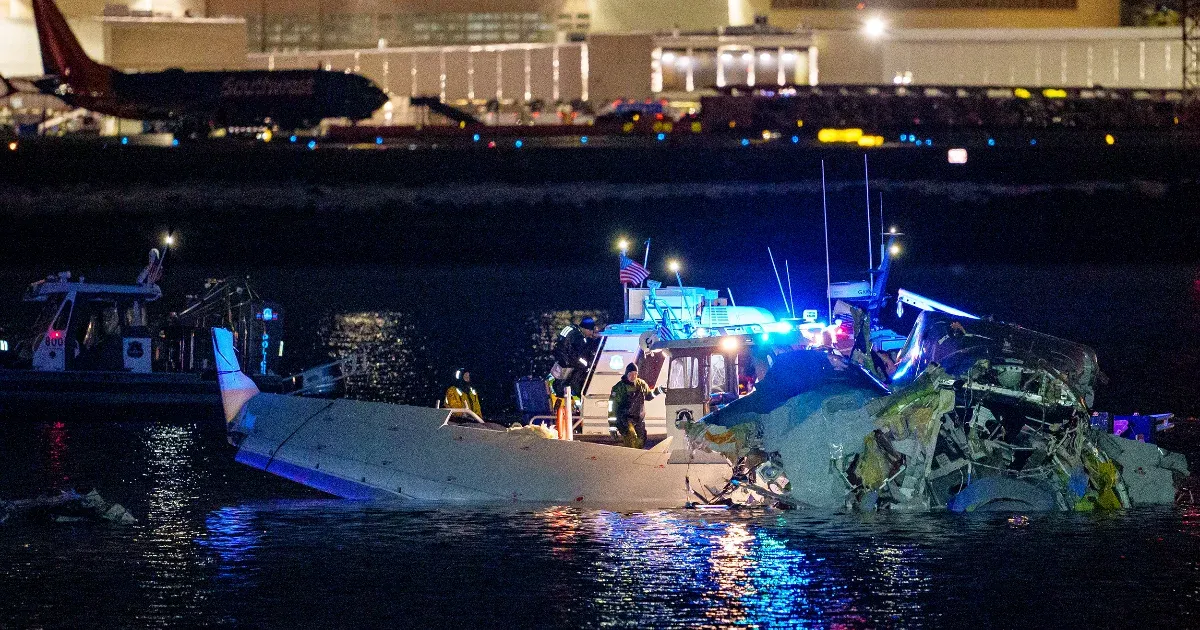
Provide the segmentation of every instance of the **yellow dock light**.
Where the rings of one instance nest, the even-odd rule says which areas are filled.
[[[737,337],[730,335],[720,339],[720,349],[725,352],[734,352],[738,351],[740,344]]]
[[[1115,137],[1111,134],[1106,134],[1105,137],[1105,141],[1107,145],[1114,145],[1115,143]]]
[[[859,128],[840,129],[832,128],[825,128],[818,131],[818,140],[823,143],[832,143],[836,142],[857,143],[863,138],[863,131]]]
[[[1043,91],[1043,96],[1047,98],[1067,98],[1067,93],[1065,89],[1059,89],[1048,88]]]
[[[267,129],[262,132],[261,137],[264,142],[270,142],[273,137],[273,132],[269,129]]]
[[[1029,90],[1024,88],[1016,88],[1013,90],[1014,96],[1023,99],[1027,99],[1031,98],[1031,94]]]
[[[15,141],[11,141],[13,142],[8,143],[8,149],[11,151],[16,151],[18,147],[18,143]]]

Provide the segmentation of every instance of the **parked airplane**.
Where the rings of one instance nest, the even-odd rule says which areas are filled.
[[[193,72],[174,69],[158,72],[126,73],[89,59],[53,0],[32,0],[45,76],[32,82],[40,91],[54,96],[75,107],[127,119],[165,121],[183,130],[205,130],[214,127],[272,125],[288,130],[312,127],[325,118],[367,119],[388,100],[386,94],[368,79],[359,75],[326,70],[244,71]]]

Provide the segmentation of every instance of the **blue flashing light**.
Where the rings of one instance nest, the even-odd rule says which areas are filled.
[[[995,146],[995,139],[993,138],[988,138],[987,142],[988,146]]]
[[[377,136],[375,140],[375,144],[378,145],[382,145],[383,143],[383,138]]]
[[[925,143],[926,146],[932,146],[933,144],[932,139],[930,138],[926,138]]]
[[[583,136],[581,137],[580,138],[580,143],[583,144],[587,144],[588,140],[588,136]]]
[[[749,140],[745,138],[744,137],[741,141],[741,145],[744,146],[748,146],[749,144]]]
[[[1030,145],[1035,145],[1037,144],[1037,140],[1038,139],[1034,138],[1030,140]]]
[[[664,133],[658,133],[656,137],[658,141],[661,141],[665,140],[665,136],[666,137]]]
[[[474,142],[478,142],[482,139],[481,138],[480,134],[477,133],[473,135],[473,140]]]
[[[792,136],[791,141],[795,144],[799,142],[799,137],[797,136]]]
[[[906,142],[908,139],[908,135],[906,134],[901,134],[899,138],[900,142]]]
[[[315,149],[317,145],[316,141],[314,140],[310,140],[307,144],[307,148],[311,150]]]
[[[523,145],[523,141],[521,140],[516,140],[514,144],[515,148],[521,148]]]
[[[761,336],[762,341],[769,341],[770,339],[770,333],[768,332],[764,332]]]
[[[128,137],[122,137],[121,140],[121,144],[123,145],[127,145],[128,143]]]
[[[291,135],[289,139],[290,142],[293,143],[297,142],[297,136],[295,135]]]
[[[172,142],[172,146],[178,146],[179,144],[179,140],[177,139],[173,139]]]

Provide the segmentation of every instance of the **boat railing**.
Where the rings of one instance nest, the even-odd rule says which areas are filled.
[[[651,319],[658,322],[660,336],[665,340],[678,338],[682,332],[686,337],[685,324],[679,316],[675,314],[674,310],[665,300],[646,298],[646,310]]]
[[[442,409],[444,409],[450,412],[445,423],[449,423],[451,419],[457,417],[466,420],[472,420],[474,423],[483,424],[487,423],[482,418],[469,408],[455,408],[447,407]]]
[[[349,377],[365,372],[369,369],[365,354],[358,352],[346,356],[336,361],[306,370],[288,378],[293,382],[299,381],[302,385],[298,389],[288,392],[288,395],[299,396],[330,393],[336,383]]]

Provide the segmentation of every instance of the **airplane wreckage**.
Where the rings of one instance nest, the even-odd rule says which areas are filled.
[[[802,506],[865,511],[888,510],[1014,511],[1101,510],[1174,503],[1179,482],[1189,474],[1184,456],[1092,426],[1090,408],[1099,368],[1091,348],[1009,324],[983,320],[951,308],[953,314],[935,308],[921,312],[894,365],[887,365],[868,343],[869,323],[863,312],[852,308],[855,333],[853,347],[839,353],[814,348],[780,354],[754,393],[686,426],[691,446],[725,455],[735,470],[729,483],[710,497],[694,491],[701,504]]]

